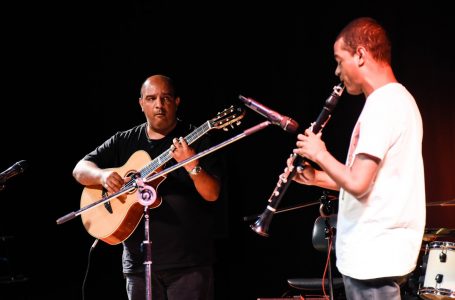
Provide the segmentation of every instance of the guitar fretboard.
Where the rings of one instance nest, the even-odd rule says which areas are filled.
[[[151,174],[157,169],[164,164],[170,160],[172,156],[169,151],[165,151],[154,159],[152,161],[139,171],[141,178],[145,178]],[[189,146],[210,130],[212,129],[211,122],[207,121],[192,132],[185,137],[185,139]],[[128,189],[129,188],[133,187],[136,181],[132,180],[126,183],[124,188]]]

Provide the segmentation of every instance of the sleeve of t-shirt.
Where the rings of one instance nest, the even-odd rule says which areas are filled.
[[[380,101],[372,101],[372,103],[366,103],[364,110],[361,115],[359,122],[360,123],[359,138],[354,154],[364,153],[378,158],[383,160],[388,150],[396,140],[400,132],[401,123],[399,117],[401,114],[399,107],[394,107],[391,102],[391,99],[377,99]]]
[[[86,155],[83,159],[95,163],[98,167],[103,168],[109,168],[118,166],[117,157],[118,159],[118,145],[119,137],[120,133],[118,132],[107,140],[102,144]]]

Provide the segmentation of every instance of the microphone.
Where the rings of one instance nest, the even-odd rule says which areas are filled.
[[[241,95],[240,94],[239,98],[246,106],[264,116],[269,120],[272,124],[280,126],[285,131],[293,133],[297,131],[299,125],[296,121],[289,117],[281,115],[280,113],[276,112],[254,100],[250,98],[247,98]]]
[[[9,168],[1,173],[0,174],[0,182],[3,183],[7,181],[10,178],[19,174],[23,173],[25,169],[27,166],[27,164],[25,160],[20,160],[22,161],[17,162]]]

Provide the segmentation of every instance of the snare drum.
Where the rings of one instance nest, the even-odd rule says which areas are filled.
[[[427,264],[424,276],[424,282],[422,287],[418,289],[418,294],[422,299],[439,300],[444,300],[455,299],[455,242],[436,241],[430,243],[427,247],[426,251],[428,256]]]

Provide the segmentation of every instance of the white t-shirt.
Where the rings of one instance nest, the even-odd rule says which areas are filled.
[[[340,189],[336,244],[337,267],[342,274],[358,279],[366,279],[404,275],[412,272],[415,268],[422,241],[425,224],[425,196],[424,173],[422,154],[422,139],[423,133],[421,115],[413,97],[400,83],[390,83],[374,91],[367,99],[351,137],[351,143],[346,164],[351,165],[355,156],[361,152],[380,158],[379,170],[371,191],[365,200],[360,201],[345,191]]]

